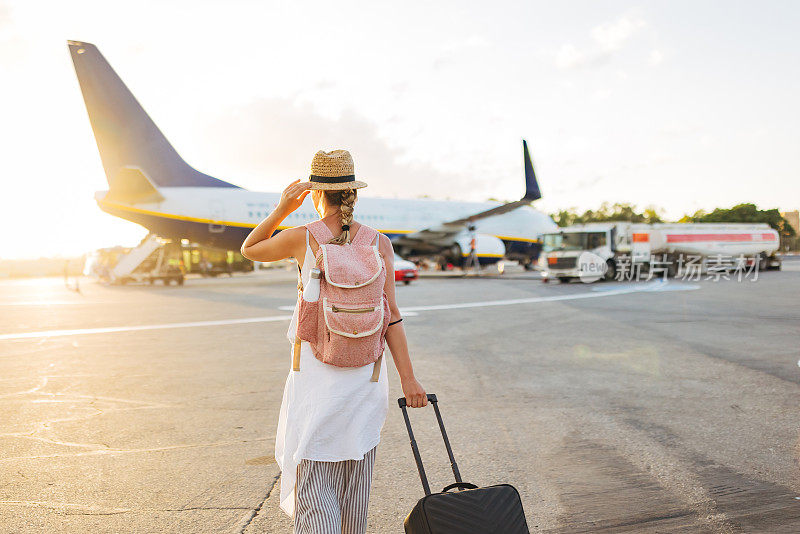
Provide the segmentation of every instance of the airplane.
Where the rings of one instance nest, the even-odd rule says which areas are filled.
[[[110,214],[139,224],[163,238],[189,240],[201,245],[229,250],[239,250],[245,238],[277,205],[281,193],[256,192],[205,174],[193,168],[182,159],[97,48],[91,43],[69,40],[68,45],[109,186],[108,191],[97,191],[94,196],[99,208]],[[475,247],[480,264],[492,264],[504,258],[518,261],[528,268],[533,268],[541,249],[540,235],[558,228],[551,218],[530,206],[531,202],[542,197],[525,140],[523,150],[526,190],[521,199],[514,202],[466,202],[425,199],[390,199],[359,197],[355,213],[356,219],[379,230],[390,238],[397,253],[403,256],[435,256],[441,264],[463,265],[471,256],[471,239],[475,237]],[[314,221],[318,217],[308,197],[303,205],[288,217],[276,231]]]

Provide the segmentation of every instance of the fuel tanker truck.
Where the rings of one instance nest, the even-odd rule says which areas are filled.
[[[737,260],[759,270],[780,269],[780,258],[775,254],[779,247],[779,234],[766,223],[660,223],[654,224],[619,222],[606,222],[570,226],[542,235],[543,250],[538,262],[544,281],[555,278],[563,282],[576,278],[588,281],[619,278],[620,271],[643,273],[658,271],[662,276],[675,276],[679,271],[695,268],[704,273],[711,266],[736,265]],[[594,263],[598,276],[587,276],[587,258]]]

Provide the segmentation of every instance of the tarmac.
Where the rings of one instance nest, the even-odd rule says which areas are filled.
[[[779,272],[761,272],[757,279],[543,284],[535,273],[513,272],[487,278],[432,276],[396,288],[416,374],[428,392],[436,393],[462,477],[480,486],[510,482],[520,491],[531,532],[800,532],[800,411],[800,259],[794,258]],[[106,286],[82,279],[79,294],[58,278],[0,280],[0,532],[155,532],[291,533],[291,520],[278,509],[280,474],[273,457],[278,410],[291,358],[285,334],[296,293],[294,271],[275,270],[213,279],[188,278],[184,286]],[[371,496],[368,533],[401,533],[404,517],[423,494],[396,399],[401,395],[398,377],[387,351],[390,386],[389,412],[378,449]],[[432,408],[410,412],[433,491],[453,481]]]

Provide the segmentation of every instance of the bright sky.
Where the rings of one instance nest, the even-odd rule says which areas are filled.
[[[408,2],[267,2],[219,1],[53,2],[0,0],[0,137],[3,192],[0,196],[1,258],[79,254],[97,247],[136,244],[147,230],[99,211],[92,192],[108,188],[65,40],[94,42],[182,156],[199,170],[255,191],[278,191],[294,178],[307,176],[311,158],[317,149],[348,148],[371,196],[452,198],[465,200],[514,199],[523,193],[521,138],[528,139],[543,194],[535,206],[548,213],[564,207],[595,208],[604,200],[663,207],[668,217],[748,201],[765,208],[800,208],[800,106],[800,5],[794,2],[628,2],[624,1]]]

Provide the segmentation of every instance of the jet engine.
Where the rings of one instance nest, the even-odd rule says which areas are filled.
[[[475,244],[476,252],[481,265],[496,263],[505,257],[506,247],[502,240],[492,235],[477,233],[475,236]],[[453,248],[454,256],[458,256],[453,263],[457,265],[463,264],[468,260],[471,249],[471,237],[467,232],[458,236],[456,240],[456,244]]]

